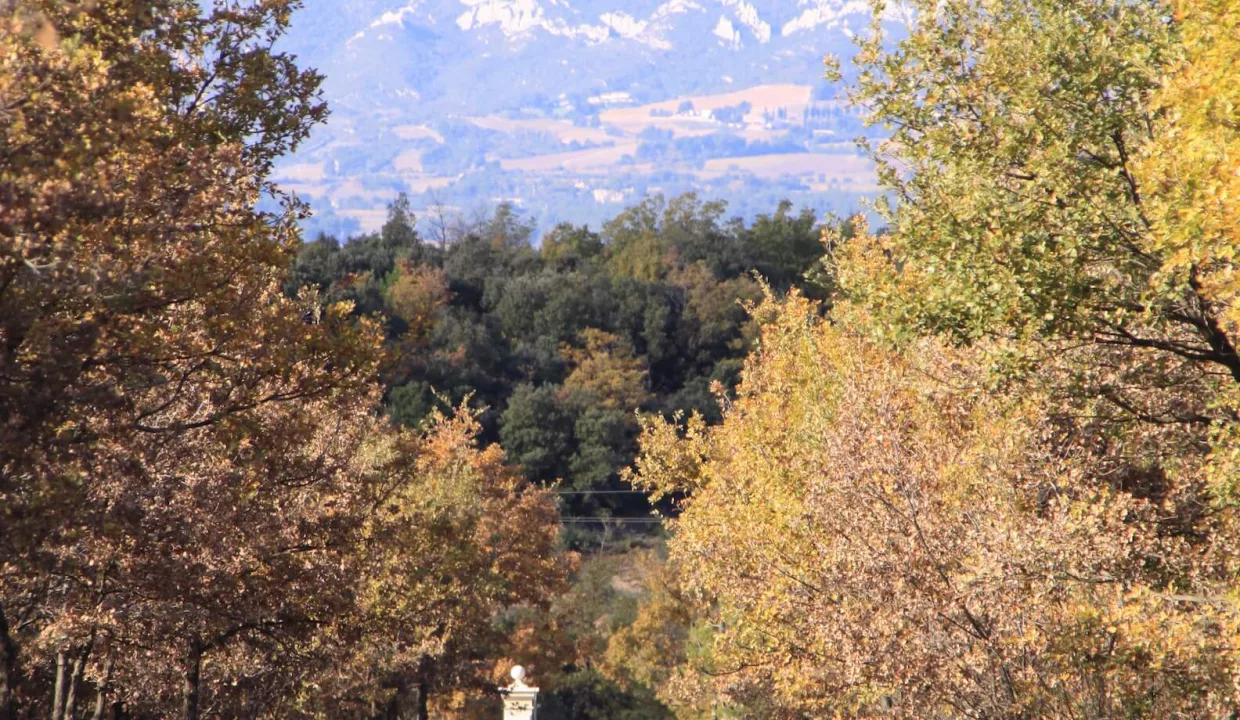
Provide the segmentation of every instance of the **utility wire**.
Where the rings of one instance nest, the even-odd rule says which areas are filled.
[[[648,494],[644,491],[634,490],[593,490],[571,491],[553,490],[550,494],[561,495],[601,495],[624,494],[639,494],[643,495]]]
[[[575,523],[580,522],[624,523],[645,524],[660,524],[664,521],[660,518],[633,518],[611,517],[564,517],[560,518],[561,522]]]

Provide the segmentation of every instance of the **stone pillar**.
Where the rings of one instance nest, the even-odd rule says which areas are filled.
[[[526,671],[522,666],[515,666],[510,673],[514,683],[506,687],[499,689],[504,702],[504,720],[536,720],[537,714],[537,696],[539,688],[530,686],[525,683]]]

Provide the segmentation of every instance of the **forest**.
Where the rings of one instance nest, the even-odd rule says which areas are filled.
[[[349,237],[301,236],[311,208],[270,180],[273,167],[327,118],[319,74],[277,48],[300,6],[296,0],[0,0],[0,719],[496,718],[508,668],[521,663],[540,687],[539,719],[851,718],[964,719],[1240,718],[1240,83],[1240,6],[1228,0],[911,0],[905,35],[888,37],[880,20],[858,39],[847,98],[875,132],[862,139],[884,189],[866,214],[836,219],[781,203],[747,223],[710,198],[649,196],[597,228],[562,224],[539,236],[513,203],[473,217],[415,217],[407,196],[393,201],[381,231]]]
[[[404,195],[393,204],[381,231],[341,241],[322,235],[301,247],[284,287],[288,296],[312,287],[325,304],[348,302],[356,316],[372,318],[383,327],[388,360],[381,370],[385,413],[400,425],[417,430],[433,413],[469,405],[480,426],[482,443],[498,443],[528,481],[559,491],[567,517],[598,519],[567,530],[570,549],[608,527],[649,519],[650,505],[619,476],[635,457],[639,413],[722,418],[713,387],[732,391],[756,331],[745,305],[759,302],[766,291],[784,293],[797,281],[806,293],[826,299],[827,287],[804,278],[819,267],[825,251],[818,218],[786,203],[751,224],[725,219],[726,206],[687,195],[667,201],[655,196],[610,220],[598,234],[583,226],[560,225],[532,245],[532,228],[509,204],[469,221],[445,218],[431,230],[438,237],[420,238]]]

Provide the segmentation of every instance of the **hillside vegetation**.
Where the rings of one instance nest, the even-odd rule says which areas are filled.
[[[1240,8],[1225,0],[916,0],[898,37],[880,3],[851,63],[849,113],[890,134],[863,143],[883,191],[870,216],[839,219],[781,202],[742,220],[718,199],[649,195],[597,226],[562,224],[536,238],[531,217],[508,202],[465,222],[395,195],[377,232],[304,240],[298,227],[311,209],[272,178],[327,114],[319,76],[279,48],[299,4],[295,0],[0,3],[0,719],[491,718],[499,713],[495,687],[516,662],[533,670],[544,720],[638,718],[1235,718],[1240,704],[1240,271]],[[646,152],[688,157],[731,139],[643,130]],[[521,119],[478,116],[473,128],[524,132]],[[433,127],[403,124],[410,140],[453,144]],[[753,107],[713,106],[717,122],[742,122]],[[680,103],[651,117],[679,124],[697,110]],[[806,153],[757,154],[791,164]]]
[[[285,287],[291,296],[305,286],[317,289],[326,304],[348,300],[357,315],[374,318],[385,326],[390,359],[383,369],[386,412],[400,424],[416,428],[435,412],[466,404],[476,409],[487,440],[498,441],[531,482],[557,487],[569,517],[595,518],[647,516],[648,504],[618,477],[634,456],[638,413],[720,415],[714,393],[732,389],[756,331],[746,307],[768,291],[785,292],[795,281],[825,299],[827,286],[803,281],[806,273],[818,267],[825,251],[815,215],[783,205],[749,225],[725,218],[725,205],[684,196],[668,201],[654,197],[610,220],[600,232],[562,224],[531,247],[531,230],[508,205],[468,226],[444,227],[439,239],[419,237],[405,199],[396,201],[381,231],[342,243],[324,235],[300,249]],[[583,521],[578,531],[600,531],[609,523]]]

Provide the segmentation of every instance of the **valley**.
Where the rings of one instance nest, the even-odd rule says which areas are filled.
[[[401,5],[370,1],[336,5],[310,0],[288,43],[327,76],[326,95],[334,114],[296,154],[276,167],[276,181],[309,202],[316,213],[305,228],[341,235],[372,231],[382,223],[387,205],[401,192],[409,195],[416,215],[476,216],[501,202],[510,203],[544,232],[560,222],[597,225],[643,195],[692,193],[728,202],[731,213],[748,219],[785,199],[821,214],[854,212],[876,190],[871,166],[852,141],[873,133],[823,77],[822,56],[851,53],[851,38],[869,17],[864,3],[829,0],[631,2],[621,11],[598,0],[541,3],[536,0],[417,0]]]

